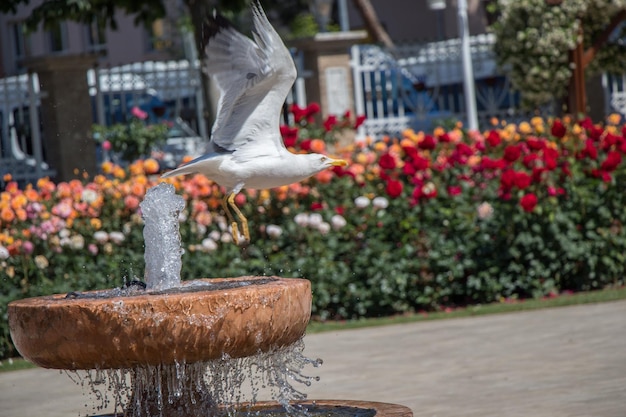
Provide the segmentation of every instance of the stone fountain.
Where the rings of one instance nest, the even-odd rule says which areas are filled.
[[[293,382],[308,385],[317,378],[304,375],[301,370],[307,365],[318,366],[322,361],[309,359],[302,355],[302,339],[311,313],[311,290],[309,281],[302,279],[270,277],[247,277],[180,281],[181,251],[178,217],[185,204],[170,185],[162,184],[149,190],[141,206],[145,224],[146,265],[145,288],[135,283],[127,288],[45,296],[15,301],[8,305],[10,331],[16,348],[23,357],[42,367],[72,371],[88,369],[85,379],[105,409],[113,401],[117,416],[177,417],[261,414],[319,416],[379,416],[412,417],[411,410],[403,406],[385,403],[339,400],[306,400],[306,395],[292,386]],[[270,389],[271,397],[268,401],[258,401],[259,386]],[[252,397],[244,396],[241,386],[247,378]],[[107,386],[103,393],[97,389],[105,379]]]

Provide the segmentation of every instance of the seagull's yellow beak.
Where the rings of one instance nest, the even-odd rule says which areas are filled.
[[[342,159],[334,159],[336,160],[332,160],[330,163],[331,166],[347,166],[348,164],[348,162]]]

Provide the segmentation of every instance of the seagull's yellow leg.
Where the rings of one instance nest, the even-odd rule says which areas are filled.
[[[238,229],[238,225],[234,219],[231,212],[230,213],[229,205],[231,197],[234,199],[234,194],[229,192],[222,200],[222,205],[225,212],[227,216],[228,220],[231,224],[232,230],[232,234],[235,244],[238,245],[239,233]]]
[[[250,242],[250,237],[248,223],[246,218],[239,209],[234,202],[235,194],[231,193],[227,198],[228,205],[230,206],[235,213],[237,217],[241,222],[243,235],[248,242]],[[233,227],[233,234],[236,234],[235,227]]]

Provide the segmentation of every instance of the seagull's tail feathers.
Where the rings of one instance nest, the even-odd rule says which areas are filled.
[[[168,172],[161,175],[161,178],[166,178],[183,175],[196,173],[206,171],[214,162],[213,158],[219,155],[216,153],[209,153],[199,157],[173,170]]]
[[[192,167],[187,165],[185,165],[165,173],[161,175],[161,178],[168,178],[183,175],[189,174],[197,172],[197,168]]]

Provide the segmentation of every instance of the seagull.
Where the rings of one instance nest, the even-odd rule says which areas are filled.
[[[239,245],[239,227],[233,216],[232,211],[240,222],[244,238],[249,242],[250,238],[247,219],[235,204],[234,198],[243,188],[258,189],[269,189],[301,181],[327,168],[348,165],[345,160],[331,158],[321,154],[293,154],[285,148],[279,128],[282,106],[296,78],[297,72],[290,53],[268,20],[258,0],[251,5],[253,20],[253,39],[239,33],[228,20],[219,14],[209,15],[206,20],[204,70],[212,77],[221,94],[218,102],[216,119],[211,131],[208,153],[164,174],[162,178],[195,173],[203,174],[227,190],[221,203],[231,225],[234,242]]]

